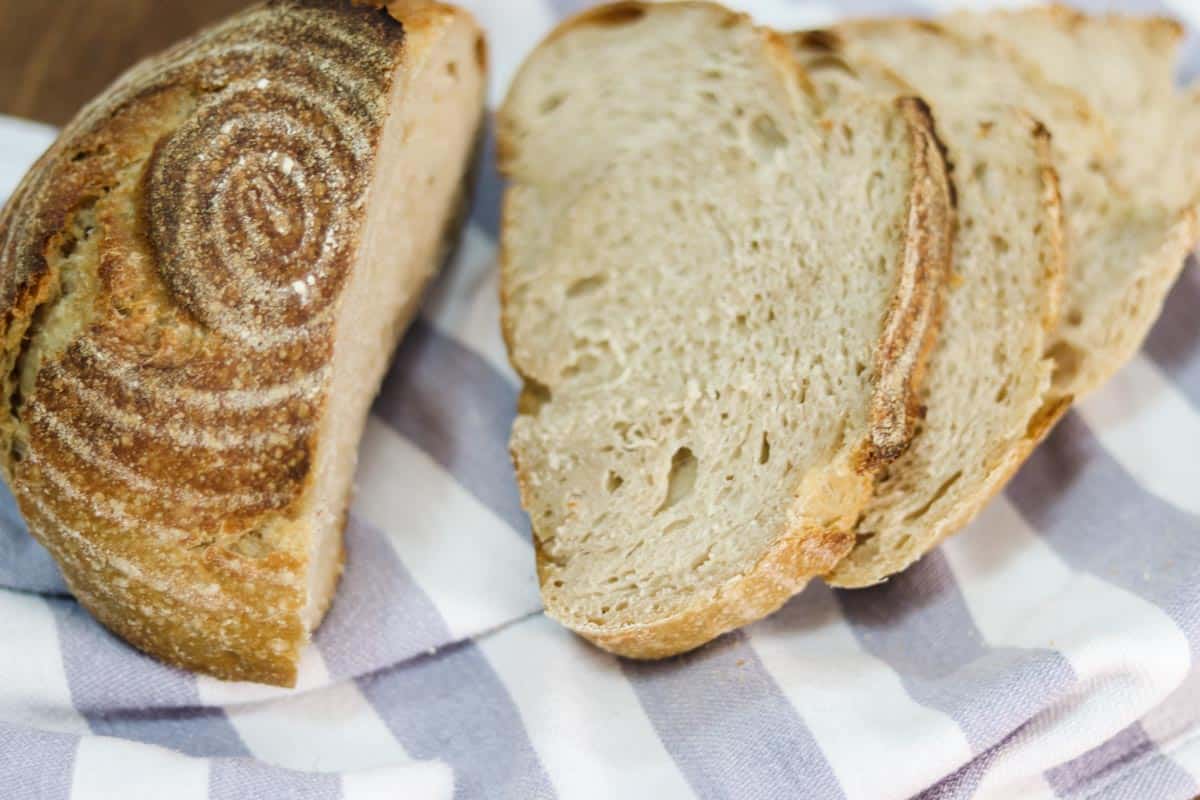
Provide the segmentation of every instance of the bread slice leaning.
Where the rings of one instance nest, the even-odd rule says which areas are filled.
[[[1137,18],[1112,15],[1089,16],[1060,7],[975,14],[964,13],[947,16],[944,25],[980,53],[1007,51],[1007,61],[1025,76],[1033,68],[1038,76],[1001,99],[1030,107],[1051,130],[1067,208],[1070,277],[1054,349],[1059,368],[1055,383],[1061,393],[1080,396],[1097,388],[1134,355],[1160,311],[1163,300],[1200,234],[1196,216],[1200,176],[1193,153],[1200,142],[1200,104],[1193,93],[1183,98],[1176,93],[1171,74],[1181,32],[1175,22],[1159,18]],[[1115,136],[1113,149],[1099,154],[1083,145],[1058,115],[1041,116],[1034,107],[1048,92],[1061,93],[1064,89],[1076,93],[1080,104]],[[963,70],[961,85],[989,96],[977,70]],[[895,37],[900,26],[893,24],[884,39]],[[911,31],[901,37],[912,43]]]
[[[1114,14],[1086,14],[1061,4],[981,13],[960,12],[947,16],[946,25],[975,37],[990,36],[1004,43],[1040,69],[1046,77],[1083,95],[1114,133],[1118,146],[1110,165],[1115,178],[1137,198],[1177,209],[1196,199],[1200,187],[1194,147],[1168,169],[1165,160],[1174,155],[1183,155],[1179,116],[1188,113],[1174,82],[1175,64],[1184,31],[1177,21],[1163,17]]]
[[[482,34],[466,13],[429,3],[399,17],[333,0],[286,0],[252,8],[134,68],[78,115],[24,180],[0,217],[0,274],[5,397],[0,425],[0,464],[32,532],[54,555],[73,593],[100,621],[131,643],[163,661],[230,679],[293,685],[301,650],[329,605],[342,564],[341,545],[358,439],[393,345],[412,313],[452,221],[482,110]]]
[[[855,547],[824,579],[841,587],[868,586],[899,572],[970,521],[1007,480],[1068,403],[1050,390],[1054,363],[1045,354],[1056,321],[1064,274],[1062,206],[1046,128],[1014,108],[954,105],[954,96],[936,86],[909,86],[864,48],[856,48],[831,31],[809,31],[789,37],[796,56],[828,103],[844,102],[864,91],[888,96],[927,90],[954,173],[959,225],[939,341],[930,359],[923,395],[924,417],[916,437],[904,455],[885,468],[857,526]]]
[[[682,652],[777,609],[811,577],[827,572],[852,548],[852,524],[869,496],[876,470],[902,453],[912,436],[924,359],[933,341],[938,299],[949,257],[953,209],[943,158],[925,107],[916,100],[863,97],[826,112],[781,39],[716,5],[621,3],[584,12],[552,33],[520,70],[502,110],[499,127],[502,167],[512,180],[505,204],[502,261],[503,324],[514,365],[526,381],[510,444],[525,506],[533,523],[542,591],[548,614],[603,647],[628,657],[651,658]]]

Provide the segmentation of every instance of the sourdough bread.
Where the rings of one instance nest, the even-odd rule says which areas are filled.
[[[567,22],[537,48],[518,74],[498,123],[503,168],[512,180],[505,202],[502,260],[503,323],[513,363],[526,381],[510,444],[525,506],[532,520],[547,613],[601,646],[629,657],[660,657],[687,650],[776,609],[812,576],[828,572],[853,545],[852,525],[869,496],[876,471],[906,449],[918,415],[917,394],[949,256],[953,210],[942,154],[923,103],[862,97],[825,110],[780,37],[756,29],[746,18],[708,3],[656,4],[628,2],[593,9]]]
[[[1050,85],[1075,92],[1114,135],[1115,147],[1107,156],[1090,163],[1071,130],[1054,117],[1041,117],[1055,136],[1057,161],[1067,202],[1070,256],[1068,289],[1054,347],[1060,370],[1055,380],[1061,394],[1081,395],[1094,390],[1134,355],[1159,312],[1165,297],[1199,235],[1196,200],[1200,199],[1200,168],[1194,154],[1200,143],[1200,106],[1195,89],[1182,96],[1175,90],[1172,73],[1182,30],[1176,22],[1162,18],[1084,14],[1059,6],[980,14],[959,13],[947,18],[946,24],[968,38],[974,48],[1008,48],[1023,72],[1031,66],[1041,75],[1025,92],[1029,107]]]
[[[1164,169],[1166,158],[1183,154],[1183,141],[1179,136],[1178,118],[1184,110],[1174,83],[1174,69],[1183,30],[1178,22],[1162,17],[1113,14],[1090,15],[1059,5],[980,13],[957,12],[946,19],[948,25],[970,35],[995,37],[1036,65],[1047,78],[1084,96],[1115,134],[1117,146],[1109,165],[1115,178],[1139,200],[1177,209],[1194,200],[1200,187],[1194,147],[1173,165],[1180,169]]]
[[[467,14],[434,4],[395,6],[398,16],[333,0],[280,0],[252,8],[135,67],[80,113],[23,181],[0,217],[0,297],[6,398],[0,418],[0,463],[32,532],[55,556],[74,595],[104,624],[139,648],[167,662],[226,678],[292,685],[301,649],[330,603],[341,565],[341,542],[359,434],[393,345],[412,313],[454,211],[482,107],[482,36]]]
[[[920,90],[931,102],[947,151],[957,191],[959,225],[939,342],[931,357],[923,395],[926,412],[920,430],[906,453],[885,469],[857,526],[855,548],[824,578],[834,586],[869,586],[904,568],[968,522],[1007,479],[1036,443],[1042,430],[1067,404],[1050,393],[1053,362],[1045,355],[1063,287],[1063,230],[1061,204],[1046,129],[1014,108],[953,105],[957,99],[940,85],[908,85],[865,49],[845,45],[835,32],[812,31],[791,36],[792,47],[820,93],[831,102],[843,102],[864,90],[889,96]]]

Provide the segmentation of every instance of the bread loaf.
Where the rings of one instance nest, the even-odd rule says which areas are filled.
[[[926,107],[914,99],[861,98],[825,110],[781,38],[714,4],[625,2],[597,8],[565,23],[534,51],[514,82],[499,118],[501,165],[510,177],[502,239],[503,322],[512,360],[526,382],[511,442],[524,505],[532,517],[543,597],[549,614],[603,647],[634,658],[660,657],[684,651],[777,609],[811,577],[829,571],[853,545],[852,524],[869,496],[876,471],[905,450],[916,424],[918,391],[949,257],[953,212],[945,165]]]
[[[393,13],[331,0],[273,0],[232,18],[133,68],[77,116],[19,186],[0,218],[0,301],[6,398],[0,413],[0,463],[32,532],[54,555],[74,595],[105,625],[137,647],[167,662],[224,678],[292,685],[301,649],[330,603],[341,565],[341,540],[360,431],[395,341],[412,314],[454,213],[481,111],[484,47],[480,32],[467,14],[438,4],[392,4]]]
[[[925,412],[920,429],[906,453],[885,469],[857,526],[855,548],[825,577],[830,584],[848,587],[871,585],[904,568],[967,523],[1000,488],[1068,403],[1050,389],[1054,362],[1045,355],[1057,318],[1064,268],[1062,207],[1046,129],[1019,110],[980,103],[968,106],[956,97],[949,81],[910,85],[876,59],[870,49],[854,47],[833,31],[810,31],[790,37],[795,53],[821,93],[837,103],[865,90],[886,95],[918,91],[931,103],[952,164],[958,196],[959,227],[938,346],[931,357],[923,397]],[[917,72],[900,63],[895,69],[910,75]]]

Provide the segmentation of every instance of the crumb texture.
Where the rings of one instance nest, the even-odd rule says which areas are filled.
[[[1050,129],[1066,207],[1069,276],[1060,322],[1051,345],[1056,362],[1055,391],[1062,396],[1081,396],[1097,388],[1136,353],[1161,308],[1164,298],[1200,234],[1195,215],[1200,194],[1200,165],[1194,156],[1200,137],[1200,105],[1195,88],[1182,94],[1175,88],[1173,73],[1182,32],[1176,22],[1160,18],[1107,14],[1088,15],[1060,6],[980,13],[956,13],[946,18],[946,28],[969,43],[975,57],[988,51],[1002,54],[1021,78],[1001,94],[986,94],[974,77],[988,72],[981,65],[960,71],[968,96],[978,90],[978,102],[1003,102],[1027,108]],[[1092,131],[1106,130],[1111,144],[1097,149],[1075,116],[1045,104],[1046,98],[1071,93]]]
[[[705,4],[656,7],[630,2],[568,24],[534,52],[514,84],[500,117],[503,167],[513,180],[507,200],[503,248],[503,320],[513,361],[527,381],[511,442],[525,504],[534,524],[543,594],[550,613],[604,645],[630,655],[663,655],[696,646],[725,630],[771,611],[846,551],[849,528],[866,497],[875,464],[888,460],[911,436],[912,391],[933,329],[934,301],[943,276],[951,213],[944,171],[926,119],[917,107],[866,97],[825,109],[785,51],[739,16]]]
[[[1054,402],[1049,395],[1053,363],[1045,355],[1063,287],[1064,249],[1061,201],[1046,132],[1025,113],[1006,107],[965,106],[953,91],[902,65],[887,67],[871,49],[853,46],[851,37],[806,33],[790,38],[797,58],[807,67],[819,92],[833,104],[863,92],[889,94],[917,90],[930,100],[954,170],[959,222],[938,344],[931,357],[923,393],[924,418],[908,452],[884,469],[856,530],[856,546],[826,579],[837,586],[871,585],[904,568],[971,519],[1033,446],[1027,431],[1045,404]],[[902,75],[927,82],[909,85]]]

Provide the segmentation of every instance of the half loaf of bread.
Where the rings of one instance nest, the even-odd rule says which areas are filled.
[[[135,67],[80,113],[23,181],[0,217],[0,277],[5,397],[0,416],[0,463],[32,532],[55,556],[73,593],[101,622],[134,645],[166,662],[228,678],[293,685],[300,652],[329,605],[341,566],[341,540],[359,435],[391,351],[431,273],[455,212],[481,113],[484,58],[482,35],[467,14],[435,3],[393,4],[393,12],[330,0],[275,0],[242,13]]]
[[[502,259],[503,323],[513,363],[526,382],[511,442],[524,505],[532,517],[543,597],[549,614],[606,649],[632,657],[661,657],[689,649],[777,609],[811,577],[828,572],[853,546],[853,524],[871,492],[876,472],[907,448],[919,414],[917,393],[934,330],[952,240],[953,198],[928,110],[914,98],[859,97],[826,110],[781,38],[714,4],[624,2],[587,11],[554,31],[523,66],[503,107],[499,127],[502,167],[512,180],[505,204]]]

